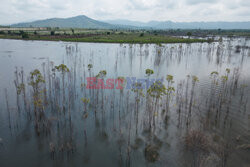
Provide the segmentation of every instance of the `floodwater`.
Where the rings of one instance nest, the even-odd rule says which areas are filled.
[[[242,38],[224,38],[222,42],[183,44],[162,44],[161,46],[153,44],[135,45],[121,44],[81,43],[13,40],[0,39],[0,167],[6,167],[23,166],[27,167],[58,166],[109,166],[169,166],[174,167],[203,166],[248,166],[250,162],[250,73],[250,39]],[[161,79],[166,88],[175,88],[158,98],[149,95],[146,89],[127,89],[131,77],[138,79]],[[124,89],[86,89],[87,77],[95,77],[102,70],[106,70],[107,74],[101,77],[105,80],[124,77],[126,82]],[[40,72],[46,83],[40,82],[35,89],[31,84],[30,73],[37,68]],[[51,69],[63,63],[68,67],[69,71],[62,72]],[[195,139],[191,143],[186,139],[195,133],[200,135],[205,142]],[[145,69],[152,69],[155,73],[149,76],[145,74]],[[167,75],[173,75],[173,80],[169,82],[166,79]],[[87,69],[90,63],[94,68]]]

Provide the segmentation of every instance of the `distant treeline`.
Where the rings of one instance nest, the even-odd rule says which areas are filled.
[[[167,30],[152,30],[147,32],[152,33],[165,35],[169,35],[184,36],[198,36],[202,37],[211,36],[219,35],[234,36],[250,36],[250,30],[248,29],[245,30],[239,29],[226,30],[222,29],[212,29],[214,30],[208,29],[207,30],[201,29],[171,29]]]
[[[55,28],[48,27],[44,27],[36,28],[32,27],[26,28],[17,28],[2,26],[0,26],[1,35],[2,34],[9,32],[8,33],[18,34],[19,32],[17,31],[24,31],[28,33],[36,32],[36,33],[40,32],[42,33],[40,34],[45,34],[41,32],[49,32],[47,33],[49,34],[58,35],[65,34],[63,35],[69,34],[73,34],[92,33],[101,33],[99,34],[108,33],[113,33],[122,32],[126,34],[127,33],[142,33],[158,35],[183,36],[194,36],[203,37],[219,35],[234,36],[250,36],[250,30],[248,29],[242,30],[244,29],[234,29],[230,30],[226,29],[176,29],[156,30],[152,29],[151,30],[145,29],[112,29],[106,30],[108,29],[93,29],[73,28],[65,28],[53,27]]]
[[[125,29],[92,29],[70,28],[61,28],[57,27],[53,28],[48,27],[42,28],[37,27],[37,28],[32,27],[26,28],[12,28],[0,28],[0,38],[11,39],[18,39],[41,40],[66,41],[85,42],[95,42],[118,43],[181,43],[204,42],[210,42],[214,41],[214,37],[216,36],[237,37],[242,36],[246,37],[250,37],[250,30],[232,30],[216,29],[212,30],[210,29],[206,30],[202,29],[174,29],[158,30],[150,29],[152,30],[144,29]]]
[[[0,28],[9,28],[9,26],[4,26],[0,25]]]

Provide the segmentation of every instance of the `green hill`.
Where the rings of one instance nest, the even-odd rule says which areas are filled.
[[[12,25],[10,26],[13,27],[52,27],[69,28],[79,28],[98,29],[108,29],[119,28],[119,26],[114,25],[107,23],[106,23],[92,19],[83,15],[80,15],[82,16],[78,16],[69,18],[54,18],[43,20],[33,21],[35,22],[20,23]]]
[[[53,18],[44,20],[40,20],[31,22],[21,23],[11,25],[11,27],[48,27],[71,28],[76,28],[97,29],[250,29],[250,22],[183,22],[161,21],[151,21],[146,23],[142,22],[125,20],[113,20],[101,21],[95,20],[83,15],[78,16],[69,18]]]

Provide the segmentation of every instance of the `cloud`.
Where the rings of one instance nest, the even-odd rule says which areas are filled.
[[[98,20],[123,19],[142,21],[146,22],[152,20],[164,21],[168,20],[177,21],[250,21],[250,16],[248,11],[250,11],[250,1],[246,0],[172,0],[90,0],[92,1],[86,0],[1,0],[0,11],[0,24],[8,24],[33,20],[60,17],[62,18],[75,16],[83,14]]]
[[[202,3],[213,3],[213,4],[217,2],[219,0],[186,0],[186,3],[192,5],[194,5]]]

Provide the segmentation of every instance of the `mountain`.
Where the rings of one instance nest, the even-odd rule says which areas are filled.
[[[119,19],[117,20],[108,20],[102,21],[110,24],[118,25],[122,25],[124,26],[126,25],[137,27],[152,28],[156,26],[162,22],[157,21],[143,22],[138,21],[134,21]]]
[[[31,22],[21,23],[10,25],[13,27],[49,27],[72,28],[77,28],[98,29],[220,29],[250,29],[250,21],[248,22],[183,22],[161,21],[155,21],[145,22],[125,20],[113,20],[101,21],[95,20],[83,15],[78,16],[69,18],[53,18],[44,20],[40,20]]]
[[[11,27],[51,27],[70,28],[77,28],[96,29],[108,29],[119,28],[118,26],[103,22],[95,20],[83,15],[78,16],[69,18],[53,18],[44,20],[40,20],[31,22],[21,23],[11,25]]]
[[[135,26],[144,28],[161,29],[220,29],[250,29],[250,22],[181,22],[163,21],[159,21],[141,22],[137,21],[121,20],[106,20],[108,21],[103,21],[111,24],[128,25]]]
[[[117,20],[109,20],[103,21],[110,24],[119,25],[124,25],[122,26],[128,25],[138,27],[148,27],[148,24],[143,22],[136,21],[132,21],[128,20],[119,19]]]
[[[169,21],[167,22],[162,22],[155,26],[155,28],[160,29],[166,29],[164,28],[173,29],[250,29],[250,22],[173,22]]]

